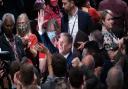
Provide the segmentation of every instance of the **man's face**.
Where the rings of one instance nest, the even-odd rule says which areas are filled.
[[[59,53],[64,55],[70,52],[71,50],[72,45],[70,44],[69,43],[66,37],[64,36],[60,36],[58,43],[58,45]]]
[[[66,11],[64,12],[70,13],[72,5],[71,2],[70,2],[67,0],[62,0],[64,10]]]
[[[7,34],[11,34],[13,32],[14,24],[14,23],[11,17],[7,16],[3,24],[5,34],[6,33]]]

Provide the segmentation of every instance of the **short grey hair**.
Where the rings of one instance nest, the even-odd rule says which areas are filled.
[[[73,41],[73,37],[68,33],[64,32],[59,35],[62,36],[63,36],[67,38],[69,44],[70,42],[72,45]]]
[[[6,17],[9,17],[7,16],[11,17],[12,20],[15,25],[15,18],[13,14],[11,13],[5,13],[2,18],[2,20],[3,24],[6,19]]]

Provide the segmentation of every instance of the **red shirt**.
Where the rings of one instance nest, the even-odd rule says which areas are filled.
[[[88,12],[91,17],[93,22],[95,23],[99,22],[100,18],[100,16],[98,12],[96,11],[97,10],[91,7],[89,9],[88,7]]]
[[[56,8],[55,11],[53,11],[52,7],[50,7],[49,5],[46,6],[45,11],[44,11],[45,17],[44,18],[45,20],[50,20],[53,19],[53,18],[56,19],[60,27],[61,26],[61,14],[59,8]],[[46,23],[47,24],[47,23]],[[47,26],[47,25],[46,26]]]
[[[30,48],[31,48],[37,44],[38,42],[38,40],[35,34],[31,34],[30,36],[29,34],[29,38],[28,36],[30,44]],[[45,58],[45,54],[40,52],[39,53],[39,58]]]

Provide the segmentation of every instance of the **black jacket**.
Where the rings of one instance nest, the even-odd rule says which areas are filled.
[[[15,59],[14,51],[12,49],[9,43],[6,39],[5,35],[3,33],[0,37],[0,47],[2,51],[7,51],[10,53],[6,55],[3,55],[2,58],[9,61],[14,61]],[[18,55],[18,57],[20,60],[25,56],[25,52],[23,47],[22,40],[17,36],[14,37],[16,47],[16,51]]]

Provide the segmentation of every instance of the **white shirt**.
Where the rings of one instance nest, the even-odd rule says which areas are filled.
[[[65,54],[67,55],[63,55],[65,59],[66,58],[67,60],[67,56],[68,57],[70,53]]]
[[[74,15],[72,16],[68,16],[69,21],[68,22],[68,27],[69,25],[68,32],[69,33],[72,35],[73,39],[73,44],[75,39],[75,38],[78,31],[78,16],[77,11],[78,13],[78,7]]]

